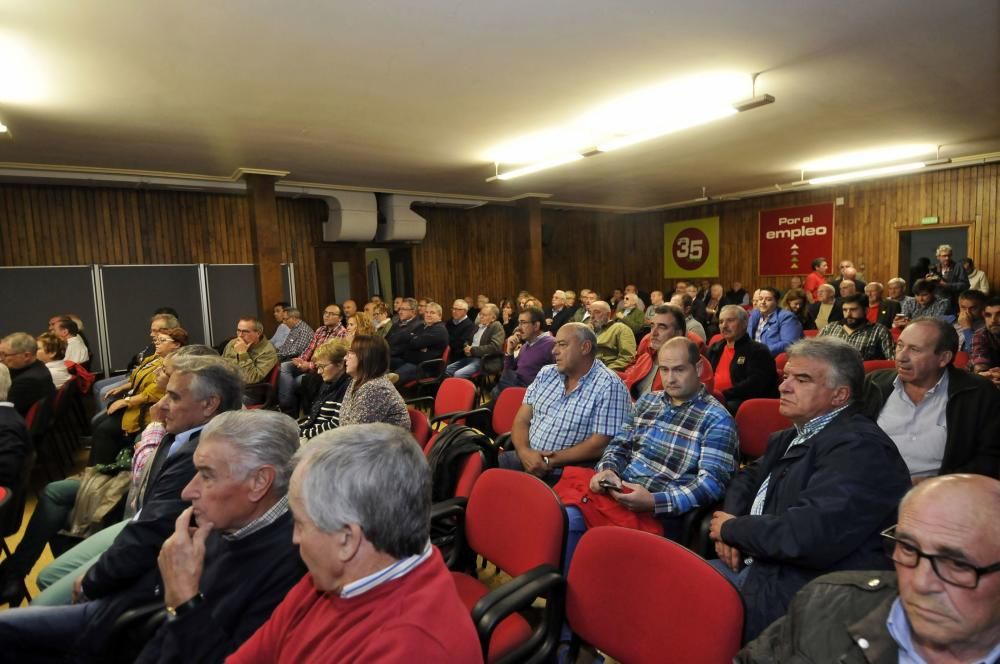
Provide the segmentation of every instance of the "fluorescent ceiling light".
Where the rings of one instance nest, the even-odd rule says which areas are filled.
[[[15,34],[7,31],[0,31],[0,102],[11,103],[36,103],[44,100],[49,94],[46,78],[39,63],[39,59],[26,40]]]
[[[0,133],[7,133],[8,129],[6,125],[1,122],[0,123]]]
[[[937,146],[930,144],[903,144],[839,154],[811,161],[801,165],[800,170],[807,172],[817,172],[838,170],[863,167],[876,164],[883,164],[926,155],[934,154]]]
[[[913,162],[877,168],[855,171],[810,179],[808,184],[817,185],[862,179],[869,179],[883,176],[910,172],[922,169],[926,166],[925,162]]]
[[[601,104],[559,127],[546,129],[522,136],[495,147],[487,152],[486,158],[498,165],[526,165],[522,168],[498,175],[487,180],[508,179],[577,160],[567,155],[588,156],[621,148],[732,115],[743,109],[734,107],[747,93],[747,75],[742,73],[717,72],[677,79],[631,93]]]
[[[568,154],[542,161],[517,169],[503,173],[499,173],[495,176],[487,179],[487,181],[512,179],[550,168],[555,167],[583,159],[583,155],[576,153]]]

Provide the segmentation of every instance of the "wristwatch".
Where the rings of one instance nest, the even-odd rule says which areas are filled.
[[[169,615],[168,619],[172,620],[180,618],[180,617],[201,605],[205,599],[202,593],[200,592],[191,598],[175,607],[166,606],[166,610]]]

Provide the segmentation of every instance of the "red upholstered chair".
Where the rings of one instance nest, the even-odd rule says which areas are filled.
[[[699,380],[710,394],[714,389],[714,371],[710,363],[706,358],[702,358],[701,363],[700,361]]]
[[[953,364],[958,369],[966,369],[970,361],[970,356],[968,352],[964,351],[958,351],[955,356]]]
[[[710,338],[707,344],[710,347],[723,339],[721,333],[717,333]]]
[[[698,346],[699,353],[703,355],[707,352],[705,341],[699,336],[693,332],[688,331],[686,336]]]
[[[895,369],[895,360],[870,360],[863,362],[865,375],[867,374],[880,369]]]
[[[775,361],[776,371],[780,382],[783,377],[783,371],[784,367],[787,362],[788,358],[787,353],[782,352],[775,357]]]
[[[429,391],[431,392],[445,380],[444,371],[449,362],[450,352],[450,347],[446,346],[441,358],[427,360],[417,365],[418,377],[398,387],[402,390],[411,393],[425,394]]]
[[[422,448],[426,448],[430,437],[431,431],[427,417],[423,412],[411,408],[407,408],[410,421],[410,427],[411,433],[416,441]]]
[[[273,409],[277,406],[278,383],[278,379],[280,371],[280,362],[277,362],[267,375],[264,380],[259,383],[249,384],[244,386],[245,403],[248,409]]]
[[[490,429],[495,442],[498,446],[503,446],[509,437],[515,417],[522,404],[527,388],[521,387],[510,387],[501,392],[491,408],[478,408],[464,414],[470,416],[477,415],[490,416]]]
[[[418,404],[430,406],[433,414],[430,423],[431,428],[441,422],[451,423],[456,420],[463,424],[465,420],[460,420],[455,416],[464,414],[471,410],[475,402],[476,394],[476,385],[465,378],[448,377],[442,381],[435,397],[425,396],[407,400],[408,405]]]
[[[819,330],[815,329],[811,329],[807,330],[803,330],[803,336],[807,338],[815,337],[819,335]]]
[[[558,497],[543,481],[527,473],[501,469],[489,469],[479,477],[472,489],[460,527],[455,559],[463,557],[460,550],[467,548],[489,560],[514,579],[492,591],[471,574],[452,572],[456,587],[463,601],[471,610],[487,662],[524,662],[533,653],[555,647],[562,618],[562,576],[559,572],[565,542],[566,516]],[[530,606],[540,595],[547,599],[544,614],[534,628],[517,612]]]
[[[743,604],[738,592],[727,580],[700,557],[676,543],[641,531],[616,527],[599,527],[587,530],[576,548],[568,575],[566,595],[566,617],[575,635],[616,660],[633,664],[665,662],[730,663],[739,649],[743,622]]]
[[[766,451],[769,437],[771,433],[783,430],[792,426],[792,422],[779,413],[779,399],[748,399],[741,404],[735,416],[735,421],[740,443],[740,451],[744,458],[756,458],[762,456]]]

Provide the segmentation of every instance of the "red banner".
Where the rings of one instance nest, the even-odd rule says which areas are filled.
[[[759,215],[759,273],[763,276],[784,276],[803,275],[811,272],[811,260],[822,256],[833,264],[833,202],[780,209],[761,211]]]

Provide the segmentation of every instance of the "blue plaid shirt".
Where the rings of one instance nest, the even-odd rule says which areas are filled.
[[[655,514],[683,514],[700,505],[706,505],[720,499],[737,469],[738,438],[734,420],[728,411],[702,388],[691,400],[676,406],[664,391],[644,394],[635,405],[635,414],[609,444],[597,468],[598,472],[610,469],[625,481],[640,484],[653,494]]]
[[[580,380],[572,392],[565,394],[565,378],[554,365],[543,366],[525,394],[524,403],[532,406],[533,411],[529,432],[530,447],[539,451],[556,451],[566,449],[581,443],[594,433],[614,437],[631,414],[632,404],[628,391],[620,378],[598,360],[594,360],[593,366]]]

